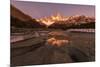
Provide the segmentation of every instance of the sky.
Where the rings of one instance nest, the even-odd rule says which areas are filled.
[[[26,14],[32,17],[33,18],[41,18],[47,16],[56,15],[54,14],[59,13],[64,16],[68,16],[79,15],[83,15],[90,16],[94,17],[95,15],[95,6],[91,5],[81,5],[67,4],[63,4],[53,3],[49,3],[35,2],[27,2],[23,1],[25,2],[21,1],[11,1],[11,4]]]

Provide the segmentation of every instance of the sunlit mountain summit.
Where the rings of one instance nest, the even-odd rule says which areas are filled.
[[[67,20],[67,18],[63,16],[59,13],[58,12],[54,15],[52,15],[48,17],[44,16],[46,17],[44,17],[36,20],[46,24],[48,26],[52,24],[56,21],[63,21]]]
[[[39,19],[35,19],[39,22],[41,22],[47,25],[48,26],[49,26],[54,23],[59,23],[60,24],[64,23],[65,24],[72,23],[76,24],[81,23],[94,22],[95,22],[95,19],[96,18],[83,15],[79,15],[69,16],[65,16],[61,15],[58,11],[55,15],[52,15],[48,17],[44,17]]]

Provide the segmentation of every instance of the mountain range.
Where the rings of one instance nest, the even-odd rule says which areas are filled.
[[[57,22],[59,24],[64,24],[73,23],[77,24],[78,23],[84,23],[91,22],[95,22],[95,19],[96,18],[83,15],[79,15],[69,16],[64,16],[59,13],[56,13],[56,15],[48,16],[50,17],[44,17],[36,20],[44,23],[47,25],[50,25]],[[59,21],[60,21],[60,22],[59,23]],[[65,22],[66,23],[64,23],[64,22]]]
[[[35,19],[26,14],[25,14],[17,8],[12,5],[11,6],[11,16],[10,14],[11,18],[11,27],[24,28],[57,28],[58,30],[58,28],[62,29],[75,28],[95,28],[95,18],[94,17],[90,17],[82,15],[68,16],[63,16],[59,13],[58,13],[55,15],[53,15],[51,16],[38,19]]]

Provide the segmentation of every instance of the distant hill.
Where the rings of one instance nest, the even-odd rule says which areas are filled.
[[[34,19],[33,19],[29,16],[25,14],[21,11],[15,7],[11,5],[11,26],[21,28],[39,28],[44,27],[46,26],[42,23],[38,22]]]
[[[27,20],[33,19],[31,17],[25,14],[17,8],[12,5],[11,6],[11,16],[12,16],[19,19],[20,20],[25,21],[29,21]]]

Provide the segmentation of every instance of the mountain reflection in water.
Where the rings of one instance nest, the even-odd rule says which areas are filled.
[[[60,47],[61,46],[65,46],[63,45],[69,44],[70,40],[69,42],[69,37],[67,36],[68,35],[61,31],[53,31],[55,32],[50,32],[49,35],[50,39],[49,37],[46,42],[47,42],[48,45],[56,46]]]
[[[58,46],[59,47],[65,45],[69,43],[69,40],[58,39],[54,38],[51,38],[47,40],[47,44],[53,45],[54,46]]]

